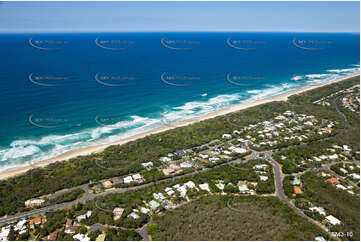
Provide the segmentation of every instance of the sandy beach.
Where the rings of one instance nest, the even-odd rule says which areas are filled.
[[[169,125],[165,125],[143,133],[139,134],[107,144],[98,145],[86,147],[70,151],[49,159],[37,162],[36,164],[12,168],[0,172],[0,179],[4,179],[21,174],[35,167],[43,167],[51,163],[62,160],[68,160],[75,157],[83,155],[88,155],[97,152],[101,152],[107,147],[113,145],[120,145],[149,135],[158,133],[178,127],[184,126],[204,120],[212,118],[234,112],[244,109],[262,104],[269,102],[276,101],[287,101],[288,97],[292,95],[301,93],[309,90],[339,82],[352,77],[359,76],[359,74],[355,74],[357,75],[352,75],[329,82],[321,84],[309,86],[300,89],[287,92],[274,96],[260,100],[245,104],[239,104],[233,105],[223,108],[211,113],[194,118],[180,121]]]

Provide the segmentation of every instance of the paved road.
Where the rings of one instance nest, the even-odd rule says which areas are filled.
[[[179,179],[183,177],[194,175],[199,173],[207,171],[212,168],[205,168],[205,169],[182,175],[173,177],[159,181],[149,183],[133,187],[126,188],[119,190],[111,191],[98,194],[89,194],[89,185],[85,184],[72,189],[80,188],[85,191],[85,195],[79,199],[75,200],[71,202],[53,205],[28,212],[0,219],[0,225],[11,223],[15,222],[21,219],[42,214],[51,211],[63,208],[104,196],[111,194],[122,193],[129,191],[142,189],[168,180],[174,180]],[[288,198],[285,194],[283,187],[283,181],[284,175],[280,166],[272,157],[272,150],[264,152],[266,160],[269,160],[273,168],[275,177],[275,190],[276,194],[281,200],[285,202],[299,215],[305,218],[309,221],[318,226],[327,232],[333,239],[339,240],[338,238],[331,234],[325,226],[305,215],[302,210],[296,207]],[[338,113],[343,116],[345,124],[343,128],[339,133],[334,136],[325,139],[335,138],[343,134],[347,130],[348,126],[348,121],[346,117],[340,110],[337,104],[338,96],[333,101],[335,108]],[[238,159],[215,166],[230,165],[242,162],[243,163],[247,162],[248,160],[258,158],[260,152],[252,151],[251,156],[245,160]],[[143,238],[147,238],[147,237],[144,225],[139,231]],[[307,146],[307,144],[302,144],[301,146]]]
[[[42,208],[37,209],[19,214],[0,219],[0,226],[6,224],[15,222],[21,219],[39,215],[48,212],[68,207],[75,205],[79,203],[83,203],[94,199],[99,197],[103,197],[111,194],[115,194],[142,189],[157,184],[167,181],[180,179],[181,178],[205,172],[216,167],[232,164],[236,164],[244,161],[240,159],[235,160],[220,164],[215,166],[211,168],[206,168],[189,173],[177,176],[172,177],[158,181],[148,183],[137,186],[120,189],[112,191],[109,191],[97,194],[89,194],[89,185],[85,184],[77,187],[82,189],[86,192],[82,197],[76,200],[70,202],[52,205]],[[71,190],[75,189],[75,188],[71,189]]]
[[[271,152],[266,152],[267,159],[269,160],[273,167],[275,176],[275,186],[276,194],[279,199],[283,201],[290,207],[300,216],[306,219],[310,222],[321,228],[323,230],[327,232],[330,237],[336,240],[340,240],[339,238],[335,236],[329,231],[327,227],[309,217],[309,216],[305,215],[303,211],[294,205],[294,203],[288,199],[288,198],[285,194],[283,186],[283,181],[284,175],[282,172],[281,166],[271,157]]]

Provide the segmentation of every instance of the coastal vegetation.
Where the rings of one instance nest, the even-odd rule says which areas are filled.
[[[225,133],[229,133],[240,127],[269,119],[282,112],[289,110],[317,116],[322,118],[336,121],[335,132],[343,127],[344,121],[334,109],[330,109],[311,103],[318,98],[334,92],[340,89],[349,87],[359,83],[359,76],[344,81],[292,96],[288,102],[272,102],[242,110],[237,112],[203,121],[190,125],[169,130],[158,134],[154,134],[122,145],[116,145],[108,147],[102,152],[86,156],[80,156],[67,161],[59,161],[44,168],[37,168],[19,176],[0,181],[0,216],[8,215],[29,210],[24,204],[26,200],[53,193],[57,191],[87,183],[95,183],[103,179],[139,172],[144,170],[140,163],[144,162],[153,161],[156,167],[160,157],[176,150],[192,148],[215,140]],[[335,138],[334,143],[349,143],[355,150],[359,150],[359,123],[355,115],[351,121],[352,127],[346,131],[347,135]],[[292,151],[297,156],[309,156],[309,152],[320,150],[325,143],[316,141],[305,149],[299,147]],[[300,170],[285,162],[284,167],[284,173],[296,172]],[[265,184],[265,188],[260,187],[257,192],[270,193],[269,186]],[[148,174],[156,179],[162,177],[162,174]],[[276,149],[288,145],[282,144]]]
[[[332,228],[332,231],[342,231],[345,236],[341,239],[350,240],[360,240],[360,199],[350,194],[345,191],[338,189],[333,185],[331,183],[311,172],[307,172],[301,176],[304,189],[303,197],[309,201],[315,203],[324,208],[327,212],[332,214],[343,222],[339,225],[337,225]]]
[[[313,240],[318,236],[328,237],[321,229],[300,217],[278,199],[274,197],[240,197],[228,196],[224,197],[216,196],[209,197],[204,197],[168,212],[163,216],[155,216],[152,221],[148,226],[148,230],[153,240],[225,240],[229,241],[240,240],[272,240],[276,241],[289,240]]]

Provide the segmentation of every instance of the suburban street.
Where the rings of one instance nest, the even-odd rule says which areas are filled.
[[[136,186],[108,191],[96,194],[89,193],[89,184],[84,184],[52,195],[50,198],[54,198],[64,193],[75,189],[80,188],[86,193],[80,198],[70,202],[52,205],[15,215],[4,217],[0,219],[0,225],[2,225],[15,222],[21,219],[42,214],[48,212],[73,206],[79,203],[83,203],[97,198],[106,196],[110,194],[115,194],[124,193],[130,191],[142,189],[153,185],[172,180],[176,180],[185,177],[190,176],[207,171],[212,168],[204,168],[204,169],[181,175],[172,177],[159,181],[152,182]],[[272,165],[274,173],[275,187],[275,195],[282,201],[283,201],[299,215],[326,231],[333,239],[338,240],[340,239],[333,235],[325,226],[305,215],[301,209],[297,208],[285,194],[283,186],[283,182],[284,174],[282,173],[282,169],[279,163],[272,158],[273,151],[259,152],[251,149],[251,153],[245,160],[237,159],[220,164],[213,167],[228,165],[236,169],[242,169],[232,165],[235,164],[243,164],[252,159],[265,159]],[[348,129],[348,121],[345,115],[340,110],[337,104],[338,97],[333,99],[334,106],[336,110],[344,119],[344,126],[339,133],[331,137],[325,138],[326,139],[335,138],[343,134]],[[144,226],[137,230],[144,239],[148,237]],[[339,176],[330,169],[332,163],[318,169],[324,169],[332,172],[337,176]],[[285,148],[287,149],[298,146],[300,145],[296,145]],[[260,158],[260,154],[264,154],[264,158]],[[302,144],[303,148],[309,144]],[[105,210],[100,208],[96,205],[98,209]],[[303,172],[310,170],[312,169],[307,169]]]

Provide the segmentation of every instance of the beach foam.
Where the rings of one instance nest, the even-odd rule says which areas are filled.
[[[326,70],[325,73],[314,73],[303,75],[294,76],[285,82],[273,85],[266,85],[259,89],[245,90],[231,94],[223,94],[211,97],[204,101],[195,101],[187,102],[182,105],[174,107],[169,107],[159,114],[158,118],[143,117],[134,115],[129,116],[129,120],[123,120],[109,125],[86,129],[74,133],[61,135],[49,135],[36,139],[21,139],[11,142],[9,146],[0,148],[0,159],[1,163],[0,170],[8,169],[10,167],[25,165],[31,162],[35,162],[51,158],[71,150],[94,145],[111,143],[120,139],[124,139],[137,134],[143,133],[166,124],[163,122],[171,123],[192,118],[209,113],[213,112],[220,108],[239,103],[249,103],[270,97],[303,87],[306,85],[323,83],[331,81],[347,75],[359,73],[359,65],[354,65],[355,67],[347,69],[334,69]],[[201,94],[203,100],[206,95]]]

